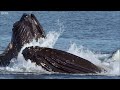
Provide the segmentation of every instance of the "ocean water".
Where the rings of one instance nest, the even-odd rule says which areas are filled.
[[[85,75],[81,74],[63,74],[51,72],[49,72],[45,70],[41,67],[36,65],[35,63],[31,63],[29,59],[29,61],[25,61],[24,58],[20,52],[17,58],[17,60],[13,59],[11,61],[10,65],[6,67],[0,67],[0,79],[120,79],[120,11],[4,11],[6,12],[0,11],[0,54],[4,51],[11,39],[12,33],[12,28],[14,23],[20,19],[23,13],[33,13],[37,18],[43,27],[43,28],[47,35],[47,39],[41,39],[37,42],[33,40],[32,42],[25,45],[24,46],[21,50],[22,51],[25,47],[32,46],[48,47],[53,48],[59,49],[76,55],[86,59],[99,66],[105,69],[107,71],[102,73]]]

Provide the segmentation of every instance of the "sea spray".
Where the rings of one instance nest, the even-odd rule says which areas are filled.
[[[9,65],[10,66],[4,67],[0,67],[0,71],[6,71],[10,72],[8,71],[15,72],[30,72],[45,73],[52,73],[45,70],[40,66],[36,65],[37,64],[30,61],[32,60],[26,60],[28,61],[25,60],[22,54],[22,52],[26,47],[35,46],[46,47],[53,48],[53,47],[61,33],[61,31],[57,32],[53,31],[50,31],[46,36],[46,38],[40,38],[37,42],[34,38],[33,41],[24,45],[18,55],[17,59],[15,58],[12,59]]]
[[[9,65],[10,66],[4,67],[0,67],[0,71],[3,71],[10,72],[8,71],[13,72],[35,72],[44,73],[48,73],[48,71],[44,70],[41,66],[35,65],[37,64],[30,61],[32,60],[27,60],[27,61],[25,60],[22,54],[22,51],[27,47],[33,46],[34,48],[35,46],[44,47],[53,48],[60,35],[63,33],[64,29],[64,27],[62,23],[60,23],[59,18],[57,22],[58,28],[57,32],[55,31],[49,31],[46,36],[46,38],[42,38],[38,39],[38,40],[37,42],[34,38],[30,43],[25,44],[22,48],[18,55],[17,59],[15,58],[12,59]]]
[[[115,60],[120,61],[120,49],[118,50],[112,55],[112,59]]]
[[[71,45],[68,50],[67,52],[68,52],[83,58],[87,60],[100,67],[105,69],[105,71],[103,70],[104,71],[99,74],[105,75],[103,74],[108,75],[120,75],[120,60],[115,60],[117,61],[113,60],[113,58],[108,59],[108,57],[111,55],[105,54],[96,53],[90,50],[85,47],[80,45],[76,45],[76,43],[71,43]],[[102,58],[106,59],[102,61],[101,58]],[[117,56],[118,55],[118,52],[116,53],[117,55],[114,56]],[[117,59],[119,58],[114,58]]]
[[[88,60],[96,65],[102,64],[101,63],[100,59],[99,61],[97,55],[88,49],[82,46],[79,46],[79,47],[74,43],[73,42],[68,50],[68,52],[83,58]]]

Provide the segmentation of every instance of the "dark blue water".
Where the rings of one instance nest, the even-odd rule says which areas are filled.
[[[31,13],[35,14],[35,15],[43,27],[46,33],[50,31],[59,31],[60,29],[60,25],[58,25],[58,21],[62,24],[64,31],[60,36],[56,43],[55,42],[54,48],[60,49],[66,51],[68,50],[72,42],[76,43],[78,46],[82,46],[89,49],[89,50],[94,52],[96,53],[111,54],[116,51],[120,49],[120,11],[58,11],[60,12],[56,11],[9,11],[9,12],[2,13],[4,12],[0,12],[0,50],[1,52],[6,48],[8,43],[10,42],[12,33],[12,29],[13,25],[16,21],[20,19],[23,13]],[[28,77],[32,78],[36,77],[40,79],[43,78],[68,78],[90,78],[88,79],[95,78],[120,78],[119,76],[94,76],[81,75],[55,74],[42,74],[38,75],[34,74],[28,74]],[[0,76],[0,78],[17,78],[28,78],[23,74],[5,74],[1,73]]]

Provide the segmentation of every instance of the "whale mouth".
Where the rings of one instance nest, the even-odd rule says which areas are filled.
[[[37,19],[34,14],[28,14],[24,13],[20,19],[20,20],[16,22],[13,24],[12,33],[11,41],[8,45],[4,52],[1,54],[0,55],[0,64],[1,66],[5,66],[9,64],[11,59],[14,58],[16,58],[21,49],[25,44],[29,43],[34,40],[38,41],[40,37],[41,38],[45,38],[46,36],[44,31],[41,25]]]
[[[15,44],[19,44],[15,46],[19,46],[21,48],[24,44],[29,43],[34,39],[37,40],[40,38],[45,38],[46,36],[44,31],[41,25],[37,19],[34,14],[28,14],[24,13],[20,19],[20,20],[16,22],[13,26],[13,30],[12,28],[13,33],[12,38],[12,42]]]
[[[31,14],[31,17],[35,24],[39,32],[40,34],[41,32],[41,36],[45,38],[45,36],[46,38],[45,33],[41,25],[37,19],[34,14]]]
[[[40,36],[45,38],[45,33],[41,25],[37,19],[34,14],[28,14],[24,13],[20,20],[21,22],[25,22],[29,24],[29,27],[30,25],[32,29],[30,29],[30,30],[33,35],[33,36],[37,36],[36,35],[37,32],[34,31],[38,30],[36,31],[40,32],[38,33],[42,35]]]

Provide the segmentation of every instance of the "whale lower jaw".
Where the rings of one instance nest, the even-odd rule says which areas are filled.
[[[48,71],[63,73],[78,73],[82,74],[89,73],[100,73],[102,71],[100,67],[99,69],[99,67],[84,59],[69,53],[67,53],[67,52],[55,49],[48,48],[44,48],[36,46],[35,47],[31,46],[33,47],[28,47],[24,49],[22,53],[25,59],[25,60],[29,60],[27,59],[31,60],[31,61],[36,63],[36,64],[41,66]]]

